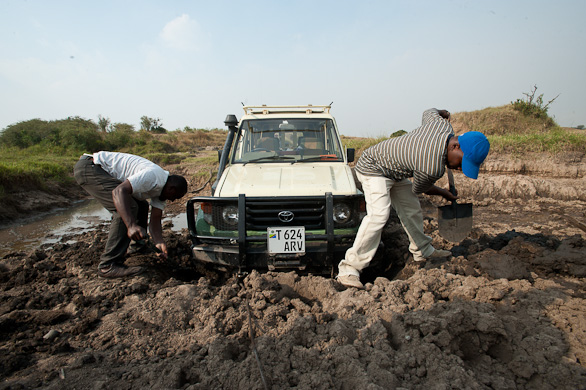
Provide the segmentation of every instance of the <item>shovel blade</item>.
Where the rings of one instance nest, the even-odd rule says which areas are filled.
[[[438,207],[438,229],[441,236],[448,241],[457,243],[465,239],[471,231],[473,222],[472,203],[466,203],[462,204],[458,204]]]

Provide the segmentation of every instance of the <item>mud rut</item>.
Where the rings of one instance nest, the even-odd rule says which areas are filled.
[[[461,196],[475,203],[475,227],[469,238],[456,245],[446,242],[437,234],[436,199],[422,198],[428,231],[437,247],[453,250],[454,259],[437,261],[417,266],[407,254],[408,240],[396,220],[390,222],[384,234],[385,249],[380,261],[364,272],[367,290],[344,289],[328,277],[290,273],[252,273],[243,278],[215,273],[192,264],[187,233],[175,234],[167,227],[165,233],[170,245],[171,261],[163,264],[152,254],[130,256],[126,263],[147,265],[148,274],[119,282],[96,278],[96,264],[106,238],[106,225],[94,232],[62,238],[63,244],[74,237],[78,242],[37,249],[30,253],[13,253],[0,260],[0,389],[284,389],[586,389],[586,326],[585,301],[586,251],[583,231],[571,224],[564,215],[586,222],[583,165],[575,177],[542,172],[520,175],[511,163],[506,170],[499,161],[488,165],[484,177],[472,184],[457,176]]]

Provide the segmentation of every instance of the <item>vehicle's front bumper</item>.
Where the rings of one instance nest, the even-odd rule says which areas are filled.
[[[195,259],[202,262],[241,270],[263,268],[271,270],[280,269],[320,269],[330,271],[344,256],[346,251],[353,243],[358,227],[344,228],[334,228],[333,215],[333,196],[329,192],[326,196],[326,214],[325,229],[319,230],[305,230],[305,253],[299,254],[269,254],[267,248],[267,236],[266,231],[246,231],[245,209],[246,205],[246,198],[242,195],[238,197],[239,219],[239,226],[238,231],[224,232],[215,231],[213,235],[204,235],[198,234],[195,211],[195,203],[210,200],[210,197],[197,197],[188,201],[187,208],[188,227],[193,244],[192,249]],[[197,222],[202,220],[198,217]]]

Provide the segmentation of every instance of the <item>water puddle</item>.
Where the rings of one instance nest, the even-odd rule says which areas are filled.
[[[82,201],[67,209],[58,210],[35,219],[31,219],[0,229],[0,258],[12,252],[28,252],[44,244],[54,244],[62,241],[62,237],[72,234],[77,234],[95,229],[99,225],[110,221],[112,215],[95,200]],[[187,228],[185,212],[172,218],[165,218],[163,222],[169,221],[173,223],[172,231],[180,232],[182,228]]]

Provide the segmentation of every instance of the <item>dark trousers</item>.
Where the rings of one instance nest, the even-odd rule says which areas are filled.
[[[83,155],[75,165],[74,170],[74,176],[78,184],[98,201],[109,211],[112,213],[112,220],[105,249],[100,258],[100,262],[97,268],[106,268],[115,263],[120,264],[124,262],[125,255],[131,240],[128,236],[126,226],[116,209],[113,201],[112,192],[121,182],[111,176],[102,169],[100,165],[95,165],[92,156]],[[143,201],[132,198],[131,207],[131,212],[137,220],[139,225],[147,229],[149,205],[148,201]]]

